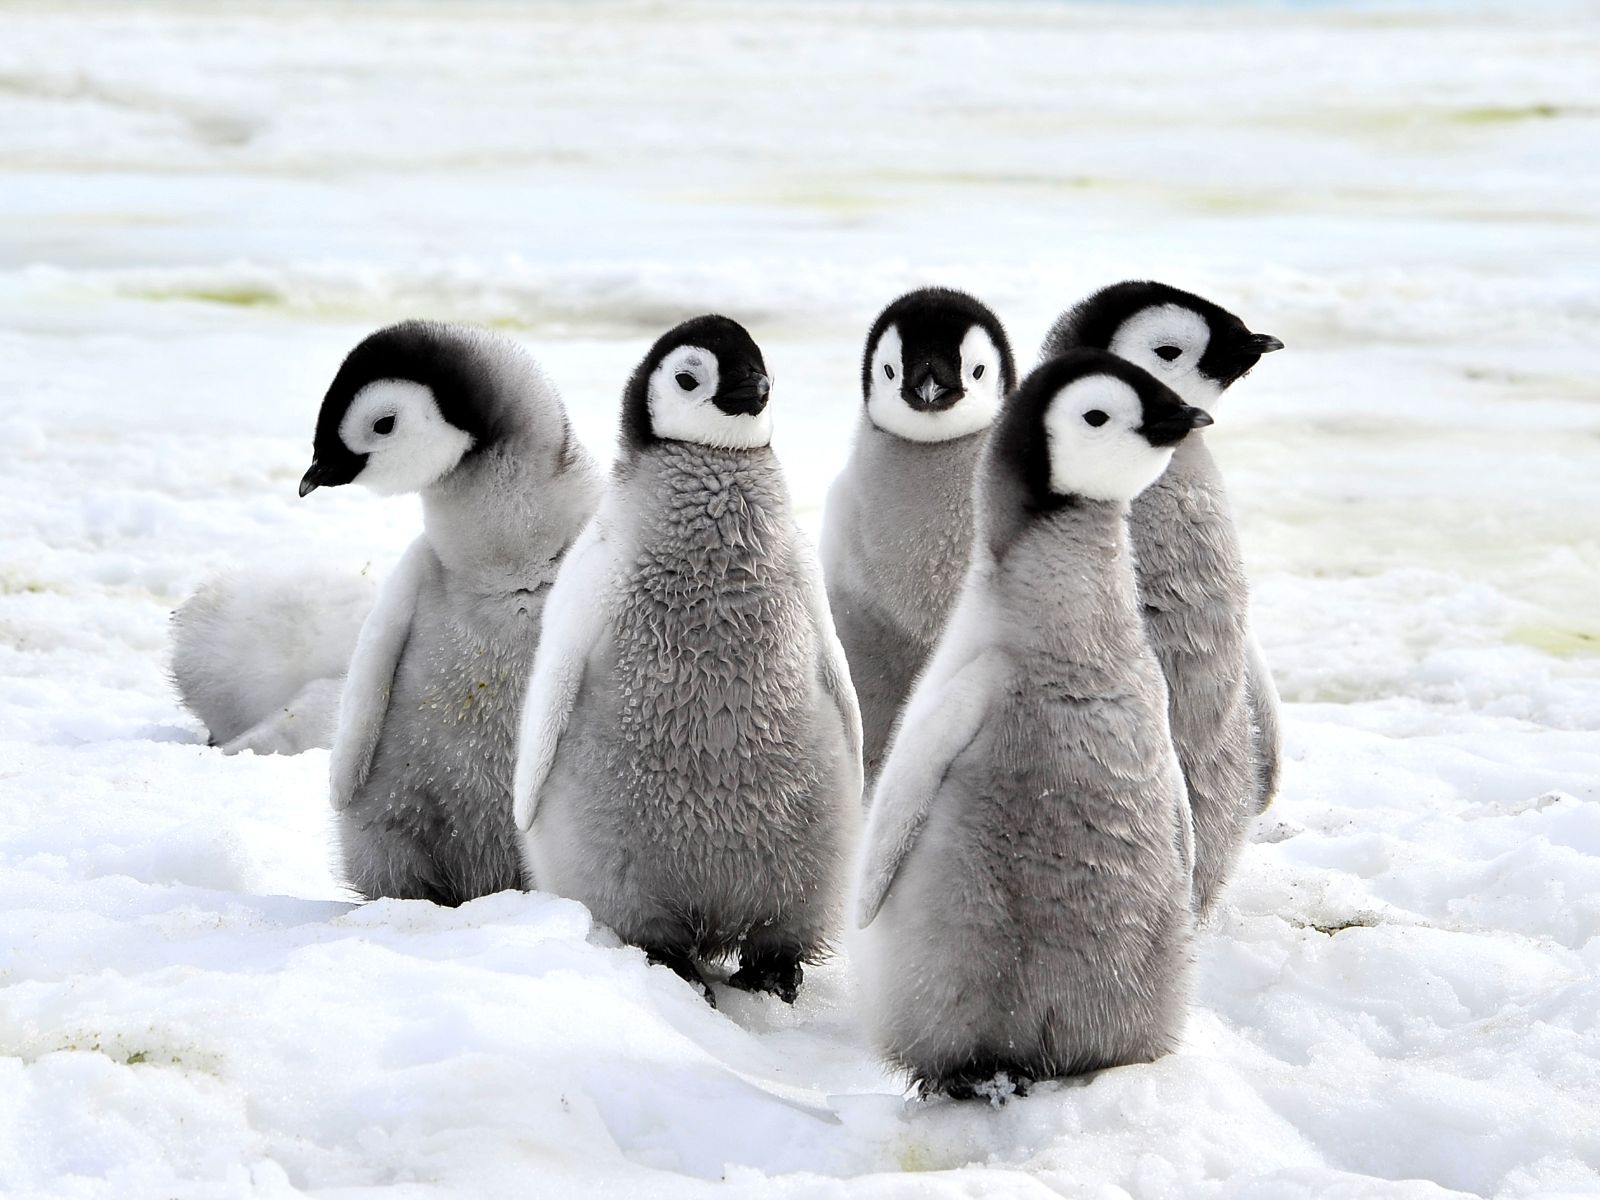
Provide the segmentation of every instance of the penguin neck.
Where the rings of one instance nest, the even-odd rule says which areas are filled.
[[[1192,433],[1178,445],[1167,468],[1156,482],[1134,499],[1130,512],[1130,525],[1136,546],[1147,547],[1153,540],[1172,541],[1175,535],[1172,530],[1198,522],[1211,523],[1220,518],[1228,522],[1228,505],[1219,470],[1202,434]]]
[[[553,580],[556,563],[593,511],[599,486],[592,466],[567,429],[564,436],[542,445],[527,431],[511,434],[468,455],[453,471],[421,493],[425,534],[443,566],[466,590],[492,595],[540,588]]]
[[[871,468],[896,457],[908,459],[935,474],[927,482],[934,484],[950,480],[950,469],[965,464],[967,477],[961,491],[970,491],[971,465],[975,462],[984,444],[988,428],[942,441],[925,442],[908,439],[889,432],[876,425],[863,408],[860,426],[851,455],[864,467]],[[876,474],[864,473],[866,480],[877,478]]]
[[[1142,631],[1125,503],[1079,498],[1052,512],[1029,519],[1012,544],[995,562],[991,579],[1004,596],[1006,610],[1020,615],[1019,627],[1010,635],[1029,646],[1036,656],[1075,676],[1112,677],[1128,659],[1149,650]]]
[[[764,547],[774,532],[784,528],[790,502],[777,460],[770,447],[724,449],[691,442],[666,440],[656,443],[619,468],[619,478],[631,492],[647,542],[674,541],[690,547],[730,552],[740,557]]]

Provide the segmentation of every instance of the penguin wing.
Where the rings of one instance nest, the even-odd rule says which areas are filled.
[[[1252,720],[1255,728],[1255,754],[1259,788],[1256,809],[1257,814],[1265,811],[1274,798],[1278,789],[1281,766],[1282,738],[1279,719],[1280,697],[1259,643],[1252,634],[1248,640],[1248,658],[1246,681]]]
[[[870,925],[887,899],[900,868],[916,844],[929,813],[954,761],[976,738],[990,704],[990,698],[1003,675],[1004,659],[990,647],[977,647],[975,657],[963,655],[953,661],[938,653],[904,710],[876,788],[869,815],[859,893],[858,924],[862,929]]]
[[[822,572],[816,553],[802,532],[795,530],[795,542],[801,569],[807,573],[810,612],[818,638],[819,674],[822,685],[836,707],[843,729],[847,751],[854,763],[853,791],[859,796],[863,788],[863,730],[857,695],[849,671],[848,662],[833,619]]]
[[[330,796],[335,810],[347,808],[369,773],[387,713],[394,676],[411,631],[418,593],[433,554],[424,538],[414,542],[383,585],[375,605],[361,628],[342,692],[331,759]]]
[[[540,639],[522,709],[513,789],[514,817],[519,829],[528,830],[537,815],[541,790],[553,764],[585,674],[588,658],[610,624],[612,585],[618,566],[615,546],[607,540],[601,519],[595,516],[583,530],[564,557],[544,606]]]

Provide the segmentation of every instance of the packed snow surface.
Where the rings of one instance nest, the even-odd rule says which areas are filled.
[[[1588,5],[1393,9],[1343,6],[432,4],[214,6],[6,4],[0,12],[0,1196],[21,1197],[624,1196],[1518,1197],[1600,1193],[1600,30]],[[589,445],[609,452],[622,381],[653,336],[677,318],[717,307],[750,325],[775,372],[776,443],[811,527],[856,419],[858,344],[879,305],[916,283],[967,286],[1003,314],[1025,361],[1056,311],[1103,283],[1143,274],[1203,292],[1289,344],[1231,393],[1209,438],[1227,470],[1257,591],[1256,625],[1288,702],[1285,782],[1198,953],[1197,987],[1182,1052],[997,1105],[908,1101],[865,1046],[844,960],[812,970],[797,1007],[720,990],[718,1012],[560,898],[503,894],[451,911],[419,903],[352,904],[331,865],[325,755],[223,757],[179,708],[165,675],[168,612],[213,571],[265,563],[382,573],[417,529],[417,505],[334,488],[297,500],[317,403],[343,352],[370,328],[404,314],[489,322],[525,340],[560,384]]]

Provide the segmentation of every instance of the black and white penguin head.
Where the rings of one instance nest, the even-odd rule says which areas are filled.
[[[1271,335],[1251,333],[1240,317],[1201,297],[1155,281],[1129,281],[1109,286],[1086,299],[1060,318],[1046,340],[1047,351],[1083,347],[1107,350],[1147,370],[1191,404],[1213,405],[1222,392],[1255,366],[1262,354],[1283,348],[1283,342]]]
[[[1016,378],[1010,343],[997,316],[972,296],[951,289],[931,287],[910,292],[894,301],[880,314],[868,334],[863,362],[863,392],[869,418],[876,427],[911,441],[940,443],[987,429]]]
[[[769,404],[771,382],[760,350],[743,326],[721,315],[703,315],[684,322],[660,337],[634,372],[624,396],[623,428],[625,440],[636,449],[661,441],[690,442],[721,449],[753,449],[767,446],[772,436]]]
[[[1162,475],[1176,447],[1192,430],[1213,424],[1208,412],[1185,403],[1176,392],[1125,359],[1102,350],[1077,349],[1041,364],[1025,379],[1007,403],[990,446],[999,470],[1020,480],[1026,508],[1042,513],[1079,499],[1128,503]]]
[[[357,345],[344,360],[322,403],[315,432],[313,461],[298,487],[302,497],[318,487],[357,482],[384,496],[425,489],[452,472],[468,453],[494,439],[497,432],[491,405],[492,369],[480,359],[489,349],[484,339],[448,326],[423,321],[407,321],[375,332]]]

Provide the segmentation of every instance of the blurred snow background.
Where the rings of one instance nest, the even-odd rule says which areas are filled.
[[[1186,1197],[1548,1196],[1600,1193],[1600,152],[1600,24],[1593,4],[1505,6],[906,4],[394,3],[175,5],[0,3],[0,1140],[0,1196],[739,1195]],[[1001,311],[1026,362],[1054,313],[1102,283],[1145,274],[1203,292],[1289,343],[1232,393],[1210,440],[1225,462],[1257,588],[1257,626],[1290,705],[1286,783],[1199,954],[1199,984],[1184,1053],[989,1109],[906,1102],[864,1048],[843,962],[815,971],[797,1009],[726,992],[718,1014],[557,899],[502,895],[453,911],[392,902],[352,908],[329,870],[324,756],[222,759],[178,709],[164,676],[167,612],[209,572],[240,562],[315,562],[382,573],[417,528],[416,505],[343,490],[296,499],[318,400],[345,350],[374,325],[408,314],[486,322],[522,337],[557,378],[591,447],[609,454],[621,382],[656,332],[709,307],[748,323],[775,370],[778,447],[812,526],[855,421],[858,342],[881,303],[919,282],[969,287]]]

